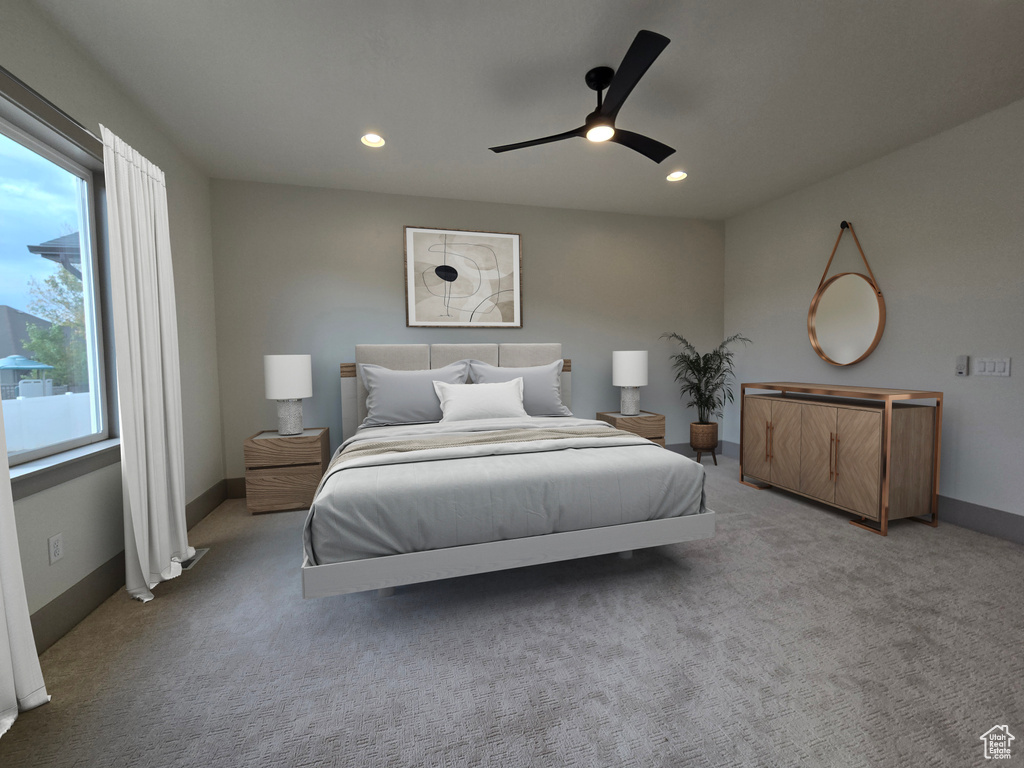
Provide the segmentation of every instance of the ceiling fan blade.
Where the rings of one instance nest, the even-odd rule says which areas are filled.
[[[629,148],[647,157],[656,163],[660,163],[675,152],[673,148],[643,135],[620,129],[616,129],[614,135],[608,140]]]
[[[632,43],[614,76],[605,96],[600,110],[601,114],[614,119],[625,100],[640,80],[670,41],[668,37],[646,30],[641,30]]]
[[[498,153],[550,143],[575,137],[581,137],[585,135],[586,130],[586,126],[582,126],[577,129],[554,135],[523,142],[495,147],[490,148],[491,151]]]

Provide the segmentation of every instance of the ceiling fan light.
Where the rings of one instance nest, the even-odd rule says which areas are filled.
[[[373,133],[368,133],[361,137],[361,142],[367,146],[376,148],[384,146],[385,140],[380,135]]]
[[[686,178],[687,174],[683,171],[675,171],[671,173],[665,178],[669,181],[680,181]]]
[[[615,130],[611,125],[605,124],[597,124],[590,128],[586,134],[586,138],[593,142],[602,142],[608,140],[614,136]]]

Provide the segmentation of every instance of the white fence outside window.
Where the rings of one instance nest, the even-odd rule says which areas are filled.
[[[4,400],[2,407],[9,455],[37,449],[42,446],[61,443],[95,431],[94,398],[87,392],[41,397],[33,397]]]

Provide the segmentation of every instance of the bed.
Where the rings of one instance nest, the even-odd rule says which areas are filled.
[[[704,506],[704,467],[688,459],[602,422],[571,416],[571,363],[562,359],[561,344],[531,344],[357,345],[355,364],[341,365],[342,442],[321,482],[304,525],[303,596],[309,598],[391,588],[426,581],[713,537],[715,514]],[[444,420],[439,422],[426,411],[443,407]]]

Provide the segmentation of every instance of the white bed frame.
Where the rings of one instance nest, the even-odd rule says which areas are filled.
[[[701,514],[566,532],[320,565],[312,565],[305,557],[302,566],[303,598],[315,598],[371,590],[389,590],[393,587],[453,577],[644,548],[713,537],[715,529],[715,513],[708,511]],[[561,345],[556,343],[528,344],[356,345],[356,363],[372,363],[400,370],[418,370],[442,367],[456,360],[469,358],[507,367],[518,367],[547,364],[561,358]],[[366,414],[366,391],[356,373],[356,364],[343,364],[341,368],[342,438],[348,439]],[[561,383],[562,401],[571,408],[571,361],[565,360]]]

